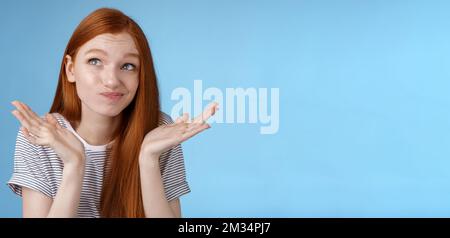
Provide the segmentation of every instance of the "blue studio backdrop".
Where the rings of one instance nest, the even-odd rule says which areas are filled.
[[[21,200],[5,186],[12,173],[15,140],[20,123],[11,115],[13,100],[21,100],[41,115],[48,112],[54,96],[59,69],[66,44],[78,23],[93,10],[102,7],[114,7],[135,19],[147,35],[152,51],[159,82],[163,112],[169,113],[178,102],[170,96],[178,88],[186,88],[195,95],[195,82],[201,82],[203,92],[208,88],[218,88],[225,96],[227,88],[267,89],[270,103],[270,89],[278,88],[279,125],[275,133],[263,134],[260,129],[264,124],[258,118],[257,122],[212,123],[213,128],[183,143],[187,176],[192,192],[181,198],[183,217],[450,217],[450,1],[388,0],[303,0],[294,1],[242,0],[94,1],[47,1],[1,0],[0,15],[0,119],[0,217],[21,217]]]

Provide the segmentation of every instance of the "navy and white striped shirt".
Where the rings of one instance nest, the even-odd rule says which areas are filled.
[[[16,141],[14,157],[14,172],[7,184],[17,195],[22,196],[22,187],[26,187],[40,192],[53,199],[56,195],[57,191],[62,179],[63,163],[51,147],[45,146],[35,145],[29,142],[19,129]],[[81,194],[78,210],[78,217],[100,217],[100,199],[105,171],[109,168],[107,161],[112,152],[111,143],[97,146],[88,144],[83,138],[81,138],[68,121],[60,113],[53,113],[60,125],[65,128],[73,132],[84,145],[85,149],[86,162]],[[160,169],[165,191],[166,199],[169,201],[190,192],[190,189],[186,179],[185,169],[182,149],[180,144],[162,154],[160,158]],[[174,123],[167,114],[163,113],[159,125]]]

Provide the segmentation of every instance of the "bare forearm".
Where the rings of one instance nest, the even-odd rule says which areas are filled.
[[[143,202],[145,215],[147,218],[156,217],[166,217],[171,218],[176,217],[167,200],[165,194],[165,192],[158,162],[156,163],[157,159],[148,158],[144,161],[140,159],[140,173],[142,196]]]
[[[65,165],[63,171],[62,180],[47,217],[76,217],[80,199],[84,174],[84,163],[78,163],[76,164]]]

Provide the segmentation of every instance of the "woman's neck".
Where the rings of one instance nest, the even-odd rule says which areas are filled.
[[[115,117],[111,117],[105,116],[95,113],[90,113],[89,115],[85,115],[84,116],[82,112],[81,122],[75,122],[74,129],[85,141],[91,145],[103,145],[107,144],[113,140],[113,134],[114,132],[120,124],[121,114]]]

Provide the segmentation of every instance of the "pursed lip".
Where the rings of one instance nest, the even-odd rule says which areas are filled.
[[[118,92],[104,92],[100,94],[102,95],[111,97],[114,96],[122,96],[125,94]]]

